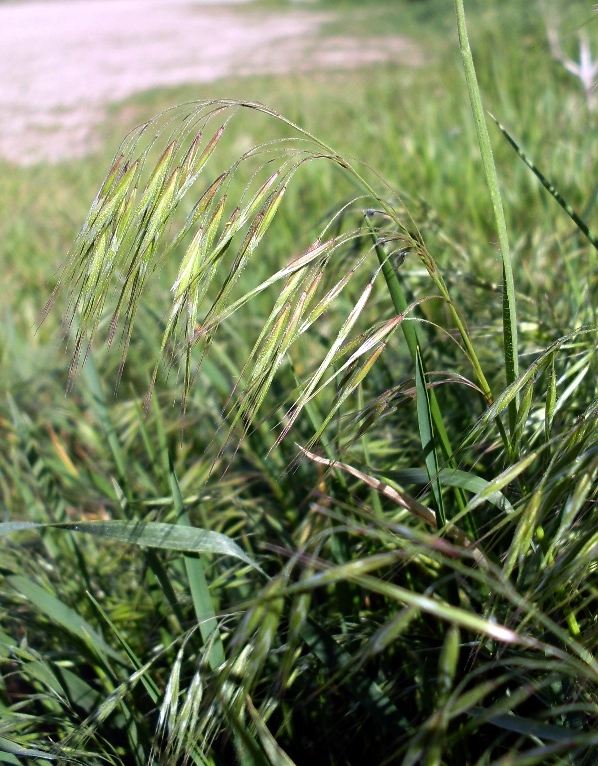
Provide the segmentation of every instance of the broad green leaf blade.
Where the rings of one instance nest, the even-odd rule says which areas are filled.
[[[543,740],[552,741],[559,741],[570,742],[572,734],[571,729],[560,726],[553,725],[511,714],[501,714],[488,716],[486,712],[479,709],[473,708],[469,714],[473,716],[482,714],[487,722],[505,730],[515,732],[531,737],[536,737]]]
[[[483,478],[462,470],[446,468],[439,471],[438,478],[441,485],[457,487],[477,495],[486,491],[490,483]],[[384,478],[392,479],[401,485],[413,484],[418,485],[424,485],[428,483],[428,474],[424,469],[414,468],[385,471],[384,472],[372,471]],[[501,491],[492,491],[489,495],[485,496],[485,500],[495,505],[502,511],[513,512],[513,506]]]
[[[29,748],[25,748],[5,738],[0,738],[0,753],[5,753],[23,758],[36,758],[51,761],[57,760],[60,757],[40,750]],[[20,764],[22,762],[15,760],[5,759],[0,756],[0,762],[7,763],[16,763]]]
[[[538,457],[539,452],[533,452],[512,466],[510,466],[504,471],[492,480],[486,483],[486,485],[467,505],[467,510],[472,510],[477,507],[482,503],[489,500],[490,496],[494,496],[524,472]]]
[[[190,526],[176,525],[158,522],[94,521],[76,523],[38,524],[30,522],[6,522],[0,524],[0,536],[34,528],[52,528],[95,535],[95,536],[123,543],[162,549],[189,552],[218,554],[232,556],[239,559],[260,571],[260,567],[235,543],[224,534]]]

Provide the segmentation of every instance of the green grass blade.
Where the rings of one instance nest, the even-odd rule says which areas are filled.
[[[566,213],[594,248],[598,249],[598,236],[590,230],[588,226],[581,216],[575,211],[558,190],[546,177],[523,151],[520,146],[502,124],[491,114],[490,115],[498,128],[511,146],[523,161],[532,171],[542,185],[556,201]]]
[[[0,523],[0,536],[16,532],[39,528],[53,528],[61,530],[84,533],[121,543],[170,550],[198,553],[207,553],[231,556],[240,560],[261,571],[259,566],[236,544],[224,534],[182,524],[170,524],[158,522],[115,521],[71,522],[57,523],[11,522]]]
[[[456,486],[476,495],[487,490],[490,482],[480,477],[466,471],[445,468],[439,472],[438,479],[441,484],[447,486]],[[428,481],[427,472],[421,469],[401,469],[397,470],[373,471],[378,475],[395,481],[402,485],[408,484],[425,485]],[[485,496],[485,500],[495,505],[499,510],[511,513],[515,510],[506,496],[498,490],[494,490]]]
[[[60,757],[38,749],[23,747],[5,738],[0,738],[0,762],[10,764],[22,764],[22,761],[16,759],[12,756],[19,756],[19,758],[35,758],[44,761],[55,761]]]
[[[204,644],[208,649],[208,660],[213,670],[225,663],[225,653],[218,627],[215,610],[205,574],[203,561],[198,556],[185,556],[185,565],[196,616]],[[190,521],[188,514],[185,509],[173,466],[170,464],[170,480],[174,503],[178,521],[177,530],[185,529],[184,524],[189,525]],[[209,536],[213,539],[225,538],[228,542],[232,542],[222,534],[212,532]],[[248,563],[248,558],[239,547],[244,559]],[[216,534],[219,538],[213,538]],[[234,543],[234,547],[239,548]]]
[[[433,390],[429,391],[426,384],[426,373],[416,329],[411,322],[402,322],[401,327],[415,368],[417,416],[422,450],[426,467],[436,503],[439,517],[444,525],[446,519],[443,498],[437,478],[440,466],[437,453],[436,440],[437,435],[447,460],[451,459],[453,452]],[[393,267],[387,255],[377,242],[373,231],[370,226],[375,243],[375,249],[386,284],[395,309],[399,315],[404,315],[408,309],[407,299]]]
[[[47,590],[38,585],[23,575],[12,575],[7,578],[7,582],[13,587],[18,594],[27,599],[42,613],[83,642],[84,645],[91,647],[101,657],[108,657],[125,665],[129,664],[122,655],[107,644],[103,637],[77,612]]]
[[[443,497],[438,477],[439,465],[436,446],[436,441],[432,421],[429,390],[427,386],[421,353],[417,350],[416,361],[415,381],[416,387],[416,402],[420,436],[426,467],[430,480],[437,509],[437,517],[440,527],[446,523],[446,515],[444,507]]]
[[[131,647],[126,639],[106,613],[97,600],[90,594],[89,595],[95,607],[112,632],[116,637],[136,671],[143,671],[143,664]],[[141,681],[149,696],[155,704],[159,697],[159,690],[154,680],[145,673],[141,674]]]
[[[84,367],[84,371],[93,408],[104,433],[117,469],[119,482],[125,488],[125,492],[129,498],[126,463],[126,459],[120,444],[119,439],[110,414],[106,397],[93,356],[88,354]]]
[[[285,753],[269,730],[263,717],[255,707],[249,697],[246,697],[246,704],[250,717],[257,731],[258,737],[267,756],[272,766],[296,766],[295,762]]]
[[[477,136],[480,148],[484,170],[492,202],[497,230],[503,268],[503,334],[507,385],[515,381],[518,375],[518,334],[515,289],[508,236],[498,179],[484,113],[472,54],[468,39],[464,6],[463,0],[455,0],[455,5],[459,43]],[[518,395],[515,401],[509,405],[509,420],[512,431],[515,427]]]
[[[209,662],[212,669],[219,667],[225,660],[225,654],[218,628],[216,615],[205,574],[203,562],[198,556],[185,556],[185,567],[195,611],[204,644],[209,648]],[[177,520],[176,529],[193,529],[189,515],[184,505],[178,481],[170,457],[162,413],[155,398],[152,405],[158,432],[158,442],[160,455],[164,470],[168,476]],[[214,540],[220,539],[212,536],[219,534],[211,532],[210,537]],[[239,548],[244,557],[244,552]]]

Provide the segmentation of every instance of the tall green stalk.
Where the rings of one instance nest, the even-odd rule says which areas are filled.
[[[496,225],[503,269],[503,336],[507,385],[509,385],[518,377],[518,345],[515,291],[507,229],[495,164],[486,123],[473,59],[467,33],[464,5],[463,0],[455,0],[455,5],[459,43],[465,74],[486,180],[490,193]],[[518,400],[516,398],[509,406],[509,422],[511,433],[515,427]]]

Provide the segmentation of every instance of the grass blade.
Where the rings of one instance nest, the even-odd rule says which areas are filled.
[[[491,114],[488,114],[494,121],[501,132],[508,142],[527,166],[531,169],[542,185],[556,201],[566,213],[594,248],[598,250],[598,236],[591,231],[586,223],[582,218],[565,199],[552,182],[547,179],[546,177],[523,151],[520,146],[502,124]]]
[[[499,185],[483,108],[472,54],[468,39],[464,6],[463,0],[455,0],[459,43],[477,136],[480,148],[484,170],[492,202],[497,230],[503,268],[503,334],[507,385],[515,381],[518,375],[518,338],[515,288],[507,230]],[[511,430],[515,429],[518,395],[509,406],[509,419]]]
[[[228,537],[220,533],[181,524],[170,524],[158,522],[128,521],[110,521],[71,522],[59,523],[9,522],[0,523],[0,536],[16,532],[39,528],[52,528],[68,531],[85,533],[122,543],[161,549],[198,553],[206,553],[233,556],[259,570],[259,566],[235,543]]]

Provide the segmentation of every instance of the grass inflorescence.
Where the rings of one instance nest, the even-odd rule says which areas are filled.
[[[115,764],[426,764],[593,764],[598,743],[596,584],[597,391],[596,382],[594,120],[582,93],[551,58],[543,21],[524,12],[519,3],[475,4],[469,17],[456,0],[461,48],[435,30],[438,45],[424,66],[293,78],[293,98],[284,77],[252,81],[253,97],[190,100],[188,90],[153,93],[125,105],[141,118],[113,158],[3,173],[2,261],[7,286],[3,306],[0,490],[3,505],[0,762]],[[426,1],[404,4],[405,18],[421,19]],[[35,330],[51,282],[56,288]],[[57,349],[62,331],[70,357]],[[434,30],[446,29],[440,9]],[[175,96],[183,105],[162,110]]]

